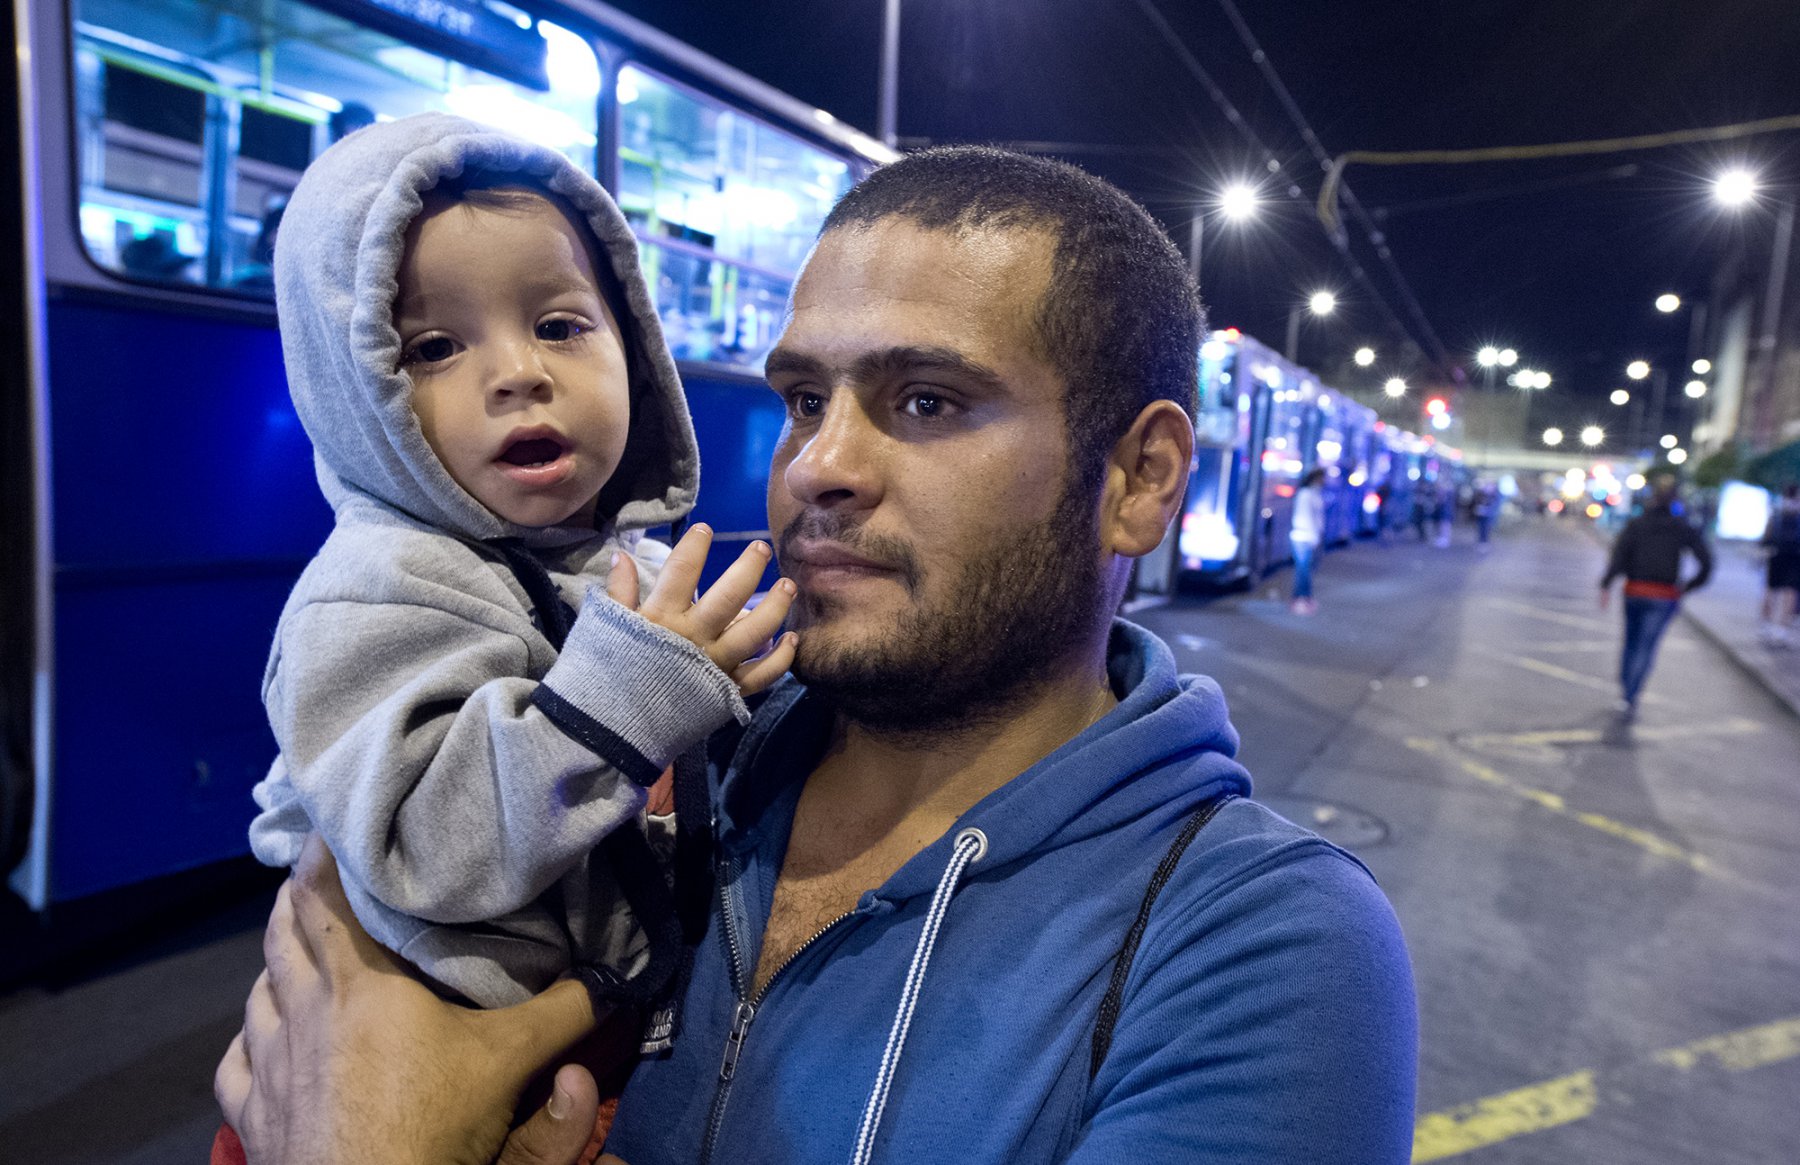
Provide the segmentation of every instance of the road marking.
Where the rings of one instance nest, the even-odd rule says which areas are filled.
[[[1589,675],[1525,656],[1518,656],[1489,649],[1478,649],[1480,655],[1510,663],[1521,668],[1593,690],[1614,694],[1618,688],[1617,682]],[[1640,696],[1640,703],[1661,704],[1667,702],[1654,694],[1646,693]]]
[[[1412,1160],[1416,1165],[1457,1156],[1512,1138],[1579,1121],[1597,1110],[1601,1093],[1595,1071],[1583,1071],[1423,1116],[1416,1121]],[[1686,1073],[1706,1064],[1730,1071],[1747,1071],[1800,1056],[1800,1017],[1794,1017],[1655,1052],[1648,1059],[1648,1064]],[[1640,1064],[1630,1064],[1609,1075],[1623,1075]]]
[[[1456,744],[1464,748],[1521,747],[1602,743],[1608,739],[1608,732],[1600,729],[1557,729],[1507,734],[1484,734],[1455,737]],[[1631,734],[1633,739],[1654,741],[1754,734],[1764,729],[1760,723],[1740,716],[1721,722],[1701,725],[1634,727]]]
[[[1592,617],[1584,617],[1565,614],[1534,605],[1514,600],[1493,598],[1486,600],[1488,605],[1502,608],[1525,614],[1542,620],[1590,630],[1609,631],[1614,628],[1614,621]]]
[[[1621,644],[1616,640],[1556,640],[1524,644],[1520,645],[1530,652],[1553,654],[1576,653],[1619,653]],[[1683,652],[1695,649],[1697,645],[1690,640],[1665,638],[1659,645],[1658,656],[1670,651]]]
[[[1519,1136],[1583,1119],[1596,1110],[1598,1098],[1593,1071],[1584,1071],[1419,1118],[1416,1124],[1412,1160],[1415,1164],[1448,1158]]]
[[[1722,873],[1709,859],[1645,830],[1616,821],[1596,813],[1573,809],[1561,795],[1524,784],[1474,759],[1457,754],[1446,743],[1417,737],[1406,739],[1406,746],[1415,750],[1450,759],[1467,773],[1486,783],[1503,789],[1552,813],[1634,845],[1656,856],[1682,863],[1703,874],[1718,875]]]

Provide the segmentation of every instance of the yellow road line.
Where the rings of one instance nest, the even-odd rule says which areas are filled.
[[[1485,734],[1456,737],[1457,743],[1463,747],[1522,746],[1599,743],[1607,739],[1607,733],[1599,729],[1559,729],[1508,734]],[[1740,716],[1719,723],[1681,726],[1633,727],[1632,736],[1638,740],[1664,740],[1753,734],[1762,731],[1763,726],[1757,722]]]
[[[1615,621],[1601,618],[1569,615],[1519,601],[1495,598],[1487,600],[1488,605],[1507,609],[1549,622],[1591,630],[1607,631],[1613,628]]]
[[[1416,1122],[1412,1162],[1423,1163],[1460,1155],[1504,1140],[1583,1119],[1593,1113],[1598,1101],[1593,1071],[1582,1071],[1551,1081],[1506,1093],[1442,1112],[1424,1115]]]
[[[1407,738],[1406,745],[1414,750],[1450,759],[1467,773],[1486,783],[1503,789],[1552,813],[1632,844],[1656,856],[1686,864],[1701,873],[1718,875],[1722,873],[1709,859],[1645,830],[1616,821],[1599,814],[1572,809],[1561,795],[1524,784],[1472,758],[1457,754],[1445,743],[1425,738]]]
[[[1412,1161],[1422,1163],[1453,1157],[1509,1139],[1582,1120],[1597,1109],[1601,1092],[1594,1070],[1582,1071],[1417,1118]],[[1800,1016],[1748,1028],[1652,1053],[1649,1064],[1685,1072],[1707,1063],[1732,1071],[1746,1071],[1800,1056]]]
[[[1654,1061],[1687,1072],[1707,1061],[1730,1071],[1744,1071],[1800,1056],[1800,1016],[1707,1039],[1656,1053]]]
[[[1583,687],[1612,694],[1618,689],[1616,681],[1601,678],[1528,657],[1487,649],[1479,649],[1480,655],[1512,664],[1521,668]],[[1646,694],[1642,699],[1651,702],[1661,702]]]

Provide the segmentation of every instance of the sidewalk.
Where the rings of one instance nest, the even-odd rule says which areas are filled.
[[[1683,598],[1681,609],[1689,620],[1737,662],[1741,667],[1800,717],[1800,634],[1787,649],[1766,647],[1759,639],[1759,615],[1765,577],[1765,560],[1757,546],[1714,540],[1715,569],[1707,586]]]

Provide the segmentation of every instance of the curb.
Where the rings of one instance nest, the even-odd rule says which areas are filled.
[[[1787,708],[1796,718],[1800,718],[1800,699],[1786,692],[1759,668],[1752,664],[1721,635],[1684,604],[1680,609],[1680,614],[1691,625],[1696,628],[1740,670],[1773,698],[1775,702]]]

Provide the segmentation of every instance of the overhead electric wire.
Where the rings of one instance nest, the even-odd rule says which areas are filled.
[[[1384,233],[1361,206],[1340,176],[1339,186],[1343,199],[1363,227],[1368,239],[1387,270],[1426,343],[1424,347],[1437,363],[1447,368],[1453,363],[1395,260]],[[1245,48],[1293,122],[1320,167],[1329,174],[1333,161],[1250,29],[1233,0],[1218,0]],[[1354,263],[1344,231],[1326,223],[1328,236],[1347,261]],[[1386,307],[1386,299],[1377,295]]]
[[[1515,146],[1397,151],[1349,151],[1330,160],[1318,202],[1319,218],[1329,232],[1341,231],[1335,207],[1340,193],[1355,207],[1342,175],[1349,164],[1392,165],[1434,165],[1529,160],[1651,150],[1692,143],[1730,140],[1768,133],[1800,130],[1800,115],[1785,115],[1743,123],[1651,134],[1582,141]],[[1221,0],[1229,9],[1231,0]]]

